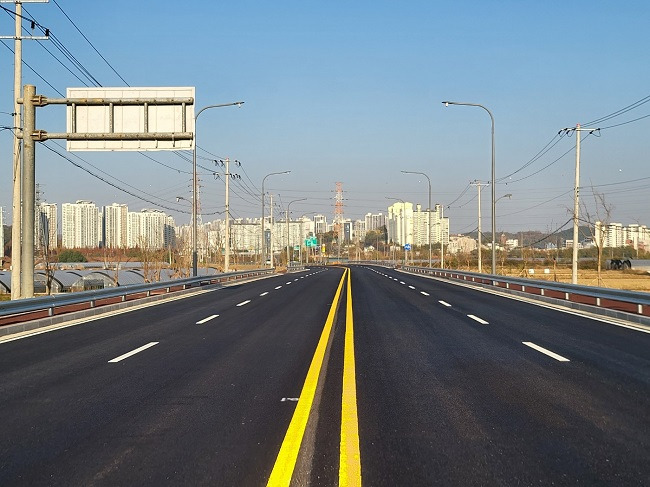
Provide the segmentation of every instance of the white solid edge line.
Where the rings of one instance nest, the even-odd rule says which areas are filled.
[[[268,292],[264,292],[259,295],[260,296],[264,296],[268,294]]]
[[[197,325],[203,324],[219,316],[218,314],[215,314],[196,322]]]
[[[422,291],[420,291],[421,294],[427,296],[429,296],[429,293]]]
[[[450,307],[451,307],[451,304],[448,303],[444,301],[440,300],[439,299],[439,303],[443,305],[443,306]]]
[[[558,361],[565,362],[569,362],[570,360],[562,356],[544,348],[535,344],[531,342],[523,342],[521,343],[540,352],[548,356],[553,358]]]
[[[121,361],[125,359],[142,351],[158,344],[160,342],[151,342],[147,344],[129,352],[113,359],[108,361],[110,363],[116,363]]]
[[[474,315],[468,314],[467,316],[472,319],[484,325],[486,325],[490,323]]]
[[[251,300],[247,300],[245,301],[244,301],[236,305],[238,307],[245,305],[251,302]]]
[[[543,302],[536,301],[528,297],[511,295],[492,289],[486,289],[473,286],[464,282],[458,282],[445,280],[437,277],[423,275],[418,277],[444,282],[451,285],[463,287],[477,291],[521,302],[555,311],[561,313],[569,314],[583,318],[643,333],[650,334],[650,329],[641,327],[632,322],[626,322],[622,319],[623,322],[615,321],[605,316],[594,315],[587,312],[582,312],[556,305]]]

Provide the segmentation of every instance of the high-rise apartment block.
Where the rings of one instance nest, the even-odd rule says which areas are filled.
[[[637,250],[646,250],[650,248],[650,229],[646,225],[632,224],[624,227],[621,223],[612,223],[604,224],[598,221],[595,224],[595,244],[599,245],[602,239],[603,247],[617,247],[630,246]]]
[[[155,209],[144,209],[140,212],[128,212],[127,217],[127,246],[131,248],[136,247],[151,249],[157,249],[166,248],[173,244],[173,221],[163,211]]]
[[[66,203],[62,204],[62,246],[65,248],[94,248],[99,246],[101,242],[101,232],[102,228],[100,211],[94,203],[90,201],[79,200],[75,203]]]
[[[4,211],[2,207],[0,207],[0,258],[4,258],[4,218],[3,211]]]
[[[314,216],[315,232],[317,235],[327,233],[328,229],[327,219],[325,215],[321,215],[319,214]]]
[[[37,248],[47,247],[49,250],[56,249],[58,244],[58,209],[57,204],[42,202],[37,206],[35,237]]]
[[[366,232],[382,229],[381,228],[386,225],[386,216],[381,212],[377,214],[367,213],[365,216],[365,228]]]
[[[388,239],[399,245],[407,243],[419,246],[428,245],[430,241],[434,244],[443,242],[446,247],[449,241],[449,219],[443,217],[443,207],[437,203],[432,211],[423,210],[419,203],[413,210],[413,204],[408,202],[397,202],[388,208],[388,217],[387,221]]]
[[[104,239],[104,246],[107,248],[126,248],[128,244],[128,223],[127,219],[128,213],[128,207],[124,204],[113,203],[111,206],[104,206],[104,231],[103,235]]]

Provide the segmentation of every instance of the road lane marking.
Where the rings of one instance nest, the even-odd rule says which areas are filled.
[[[490,323],[474,315],[468,314],[467,316],[472,319],[484,325],[486,325]]]
[[[251,302],[251,300],[246,300],[236,305],[238,307],[244,306],[245,305]]]
[[[129,352],[113,359],[108,361],[110,363],[115,363],[119,362],[140,352],[154,346],[158,344],[160,342],[151,342],[149,343]]]
[[[420,293],[425,296],[429,296],[429,293],[422,291]]]
[[[289,401],[292,402],[296,402],[300,399],[296,397],[283,397],[281,400],[281,402],[285,402]]]
[[[267,292],[264,292],[259,295],[260,297],[263,296],[264,296],[268,294],[268,290]]]
[[[409,288],[414,290],[416,288],[414,286],[410,285],[408,286]]]
[[[218,314],[215,314],[208,317],[196,322],[197,325],[203,324],[219,316]]]
[[[275,287],[275,290],[277,290],[281,288],[282,286],[283,285],[278,285],[280,286]]]
[[[356,380],[354,344],[353,312],[351,282],[351,270],[348,270],[347,285],[346,328],[345,335],[342,398],[340,447],[339,476],[339,486],[361,486],[361,470],[357,403]]]
[[[337,307],[339,303],[346,274],[350,270],[346,269],[341,277],[322,332],[306,376],[296,407],[281,446],[267,484],[269,486],[289,485],[292,477],[301,444],[312,407],[317,385],[334,321]]]
[[[285,283],[287,284],[285,285],[289,285],[293,282],[290,281]]]
[[[540,352],[548,356],[553,358],[558,361],[565,362],[569,362],[570,360],[562,356],[542,347],[535,344],[531,342],[523,342],[521,343]]]
[[[443,305],[443,306],[450,307],[451,307],[451,304],[448,303],[444,301],[440,300],[439,299],[439,303]]]

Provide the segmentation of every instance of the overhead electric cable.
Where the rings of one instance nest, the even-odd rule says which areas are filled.
[[[127,86],[131,86],[129,84],[117,71],[99,51],[93,44],[79,28],[76,24],[62,8],[56,0],[52,0],[53,2],[59,9],[63,14],[72,24],[79,33],[88,43],[93,49],[102,59],[109,67]]]

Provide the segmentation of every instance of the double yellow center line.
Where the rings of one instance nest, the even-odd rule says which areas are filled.
[[[346,321],[341,418],[339,486],[361,486],[361,472],[356,392],[352,300],[350,269],[346,268],[339,283],[322,332],[308,371],[298,402],[267,485],[272,486],[288,486],[291,481],[312,406],[328,343],[330,339],[337,308],[341,297],[343,286],[347,278]]]

